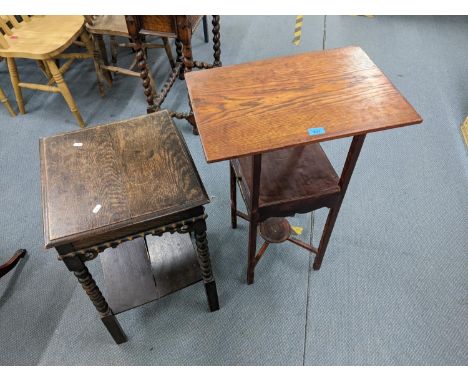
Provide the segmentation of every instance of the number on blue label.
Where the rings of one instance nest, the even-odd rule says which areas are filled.
[[[309,135],[311,136],[320,135],[325,133],[325,129],[322,127],[313,127],[315,128],[310,128],[307,130]]]

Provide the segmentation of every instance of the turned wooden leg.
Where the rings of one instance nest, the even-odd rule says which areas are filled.
[[[214,60],[213,65],[216,66],[222,66],[220,59],[221,54],[221,50],[220,45],[221,47],[220,38],[220,16],[218,15],[219,16],[214,15],[212,20],[213,30],[212,28],[213,38],[213,42]]]
[[[1,87],[0,88],[0,102],[4,104],[5,108],[6,108],[12,117],[16,116],[16,114],[10,104],[6,96]]]
[[[184,70],[184,64],[182,50],[183,46],[181,40],[178,38],[177,37],[175,41],[176,49],[176,62],[181,64],[180,65],[179,79],[183,81],[185,77],[184,75],[185,71]]]
[[[229,164],[230,170],[230,186],[231,208],[231,226],[233,229],[237,228],[237,202],[236,181],[236,176],[232,165],[231,163]]]
[[[197,255],[201,270],[209,307],[210,311],[215,311],[219,309],[218,295],[216,285],[212,271],[209,253],[208,243],[206,235],[206,223],[203,219],[195,223],[194,233],[197,251]]]
[[[0,278],[2,277],[12,270],[25,255],[26,255],[27,251],[24,249],[20,249],[16,251],[14,255],[9,261],[2,265],[0,265]]]
[[[203,21],[204,39],[205,43],[208,43],[209,41],[208,28],[208,24],[207,17],[208,16],[204,15],[202,21]]]
[[[340,197],[336,204],[330,210],[327,218],[318,249],[318,253],[314,260],[313,267],[314,270],[319,270],[321,266],[336,220],[343,200],[350,180],[365,139],[365,134],[363,135],[354,136],[349,150],[347,156],[340,179],[339,184],[341,191]]]
[[[84,44],[89,54],[93,55],[92,56],[96,74],[97,80],[98,89],[100,96],[104,96],[104,86],[102,77],[103,77],[102,71],[99,64],[99,59],[96,55],[97,50],[94,49],[93,43],[90,38],[87,32],[85,31],[84,30],[80,37],[81,40]]]
[[[45,61],[51,73],[56,84],[64,98],[72,113],[80,126],[80,127],[84,127],[85,125],[80,113],[70,91],[61,74],[54,60],[50,59]]]
[[[189,94],[188,97],[188,102],[190,110],[188,115],[186,119],[189,122],[192,127],[192,133],[195,135],[199,135],[199,134],[196,122],[193,111],[191,100]]]
[[[173,56],[171,47],[169,41],[167,37],[162,37],[162,39],[166,53],[166,54],[168,58],[172,69],[174,69],[175,68],[175,64]]]
[[[147,113],[151,113],[155,111],[154,96],[155,93],[152,88],[145,55],[143,50],[142,41],[139,34],[140,29],[138,24],[139,22],[137,16],[126,15],[125,17],[129,34],[131,39],[135,45],[134,48],[139,69],[140,69],[140,76],[143,82],[144,92],[148,105],[147,109]]]
[[[119,344],[127,341],[126,336],[116,318],[113,314],[109,306],[92,276],[82,260],[76,256],[70,257],[63,257],[63,260],[68,269],[76,276],[79,282],[100,315],[102,321],[113,338],[116,343]]]
[[[21,89],[19,85],[20,80],[19,77],[17,70],[16,64],[14,58],[10,57],[7,57],[7,63],[9,71],[11,81],[19,111],[21,114],[25,114],[25,110],[23,98]]]

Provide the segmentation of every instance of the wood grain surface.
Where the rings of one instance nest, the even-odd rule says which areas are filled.
[[[36,16],[31,18],[29,22],[19,24],[22,26],[12,29],[12,35],[6,36],[7,46],[0,49],[0,56],[7,57],[29,58],[43,60],[53,57],[62,52],[78,38],[84,27],[85,20],[83,16],[76,15],[74,16]]]
[[[174,214],[208,203],[209,199],[199,177],[184,141],[166,111],[137,118],[46,138],[40,140],[45,242],[47,247],[78,241],[84,243],[97,235],[104,235],[107,240],[114,238],[113,232],[124,227],[131,232],[133,227],[141,229],[140,223],[159,219]]]
[[[420,123],[422,119],[418,114],[360,47],[342,48],[282,57],[201,71],[187,73],[186,78],[193,109],[207,161],[213,162],[290,147]],[[324,128],[325,134],[309,135],[308,128]]]

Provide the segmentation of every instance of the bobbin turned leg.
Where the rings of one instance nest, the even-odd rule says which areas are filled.
[[[70,91],[61,74],[54,60],[53,59],[49,59],[45,61],[50,71],[57,86],[65,100],[70,110],[74,116],[78,123],[80,127],[84,127],[85,125],[80,113]]]
[[[155,111],[154,96],[155,93],[152,86],[148,68],[145,54],[144,53],[142,41],[139,34],[139,25],[137,25],[138,21],[135,16],[126,15],[126,21],[128,30],[131,38],[135,45],[134,48],[139,69],[140,69],[140,76],[143,82],[144,92],[148,105],[147,109],[147,113],[151,113]]]
[[[209,253],[208,243],[206,235],[206,224],[205,220],[200,220],[195,223],[194,230],[195,239],[197,251],[197,255],[201,270],[210,311],[215,311],[219,309],[218,295],[216,285],[212,271]]]
[[[184,75],[184,65],[182,51],[182,41],[178,38],[175,39],[176,51],[176,63],[178,63],[180,64],[179,71],[179,78],[180,80],[184,80],[185,76]]]
[[[220,16],[218,15],[213,15],[212,18],[212,23],[213,27],[212,31],[213,35],[213,42],[214,60],[213,65],[216,66],[222,66],[222,64],[220,60],[221,51],[220,46],[221,46],[220,39]]]
[[[116,318],[113,314],[105,299],[85,264],[78,256],[62,257],[62,258],[68,269],[74,274],[99,313],[102,321],[113,338],[116,343],[119,344],[127,341],[126,336]]]
[[[15,95],[19,111],[21,114],[25,114],[25,110],[24,103],[20,86],[19,85],[20,80],[19,77],[17,70],[16,64],[14,58],[10,57],[7,57],[7,63],[11,80],[12,85]]]

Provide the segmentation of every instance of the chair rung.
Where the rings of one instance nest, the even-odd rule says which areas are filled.
[[[93,58],[93,55],[90,53],[63,53],[53,57],[55,59],[71,59],[69,58],[78,59],[84,59]]]
[[[60,92],[59,88],[52,86],[40,84],[30,83],[20,83],[18,84],[21,88],[25,88],[35,90],[45,91],[52,92],[56,92],[56,93]]]
[[[119,73],[124,75],[136,77],[140,77],[140,73],[127,69],[113,66],[101,65],[101,68],[107,70],[111,72]]]

